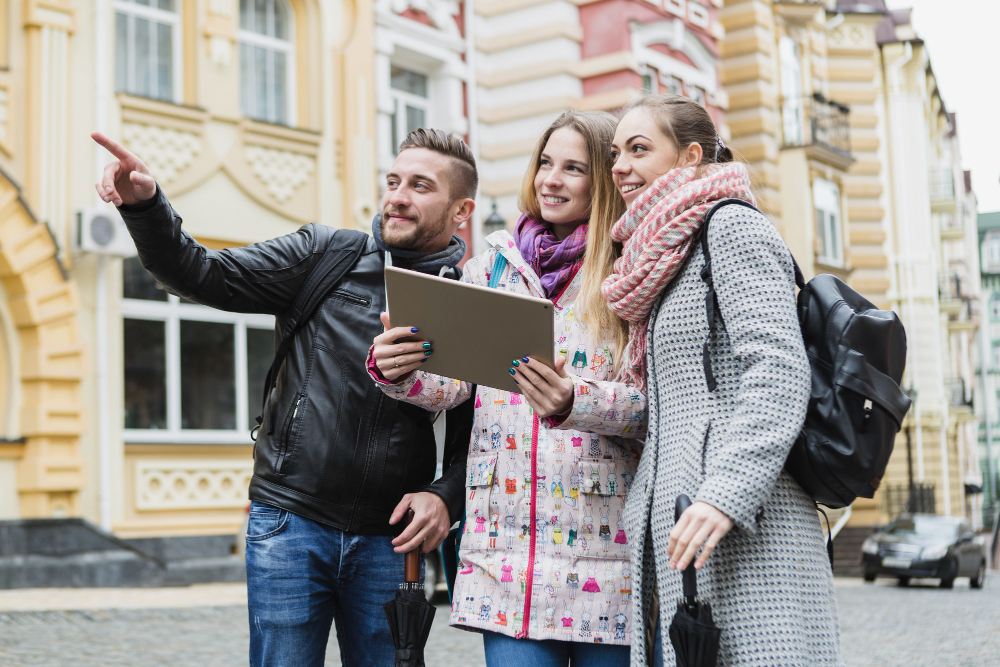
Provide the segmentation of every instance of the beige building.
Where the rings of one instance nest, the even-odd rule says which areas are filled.
[[[272,317],[221,313],[166,295],[139,265],[112,206],[101,203],[93,190],[99,167],[111,159],[87,136],[95,128],[119,139],[145,161],[195,237],[211,248],[241,245],[291,232],[310,221],[366,229],[378,207],[376,172],[374,9],[371,2],[300,0],[31,0],[0,2],[0,403],[0,519],[81,516],[124,537],[233,533],[240,524],[252,462],[249,427],[258,409],[260,385],[273,350]]]
[[[909,336],[908,368],[903,384],[917,395],[876,500],[857,500],[849,520],[852,525],[882,524],[906,506],[912,467],[914,483],[926,489],[924,507],[942,513],[976,516],[974,496],[966,500],[964,482],[979,484],[975,450],[976,426],[971,406],[974,383],[974,332],[978,324],[977,254],[974,240],[976,200],[961,170],[955,118],[947,113],[925,50],[909,24],[909,12],[888,12],[882,0],[819,0],[815,1],[727,0],[718,15],[727,32],[722,44],[721,78],[730,104],[725,119],[732,133],[731,145],[751,163],[762,207],[783,234],[808,277],[821,272],[836,274],[878,306],[899,312]]]

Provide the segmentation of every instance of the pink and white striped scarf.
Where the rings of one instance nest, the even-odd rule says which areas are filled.
[[[647,327],[650,314],[661,293],[682,268],[698,236],[704,216],[714,203],[724,198],[739,198],[755,204],[748,171],[741,162],[708,165],[701,177],[696,179],[697,167],[673,169],[653,182],[649,188],[636,199],[612,229],[612,239],[623,243],[622,255],[615,263],[614,272],[602,283],[602,291],[613,311],[629,323],[629,343],[623,356],[619,381],[645,389],[645,357],[647,349]]]

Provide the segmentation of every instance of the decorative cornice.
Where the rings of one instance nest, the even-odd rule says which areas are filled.
[[[24,27],[29,28],[38,28],[47,27],[65,30],[70,33],[76,32],[77,10],[68,0],[24,0]]]

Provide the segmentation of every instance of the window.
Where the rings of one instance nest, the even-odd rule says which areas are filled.
[[[987,251],[986,262],[987,266],[991,272],[1000,269],[1000,235],[996,234],[990,234],[987,243]]]
[[[993,295],[990,299],[990,314],[991,320],[996,321],[1000,321],[1000,293],[998,293]],[[1000,368],[999,364],[996,368]]]
[[[677,95],[683,95],[683,86],[681,80],[677,77],[672,75],[663,76],[663,83],[666,94]]]
[[[245,116],[270,123],[291,124],[294,114],[295,93],[292,14],[283,0],[240,0],[240,27],[239,31],[242,109]]]
[[[175,101],[175,93],[179,93],[180,66],[176,61],[180,54],[180,19],[176,9],[176,0],[117,0],[115,4],[116,12],[116,90],[131,94],[168,101]]]
[[[187,442],[244,443],[260,409],[263,384],[274,353],[274,317],[221,312],[168,295],[142,267],[135,257],[124,260],[122,315],[124,339],[124,424],[127,440],[134,442]]]
[[[841,228],[840,199],[839,187],[833,182],[818,178],[813,183],[813,195],[816,224],[817,252],[817,261],[834,266],[843,266],[843,252]]]
[[[394,155],[400,144],[411,131],[428,126],[429,106],[429,80],[427,75],[392,65],[390,71],[390,83],[393,111],[391,117],[391,143]]]
[[[782,121],[785,146],[801,146],[805,144],[805,112],[803,95],[801,53],[799,44],[793,39],[787,36],[782,36],[779,41],[780,79],[782,99]]]

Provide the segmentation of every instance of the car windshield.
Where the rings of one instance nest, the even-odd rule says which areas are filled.
[[[923,538],[929,538],[954,539],[957,535],[958,525],[951,521],[937,517],[921,517],[898,518],[885,529],[884,533],[901,537],[912,536]]]

